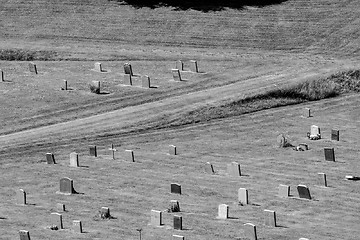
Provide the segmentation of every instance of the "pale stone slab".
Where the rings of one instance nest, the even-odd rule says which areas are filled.
[[[27,203],[27,196],[26,192],[22,189],[19,189],[17,192],[16,196],[17,198],[17,204],[22,205],[26,205]]]
[[[335,157],[334,148],[330,148],[326,147],[324,149],[325,160],[327,161],[331,161],[335,162]]]
[[[174,215],[173,218],[173,225],[174,229],[178,230],[182,230],[183,229],[182,216]]]
[[[312,199],[310,193],[309,188],[305,185],[298,185],[297,188],[299,196],[299,198],[311,200]]]
[[[190,60],[190,71],[198,73],[198,65],[196,60]]]
[[[73,220],[73,231],[79,233],[83,233],[82,224],[83,223],[79,220]]]
[[[94,70],[98,71],[99,72],[103,72],[102,65],[100,62],[96,62],[94,65]]]
[[[268,226],[275,227],[277,227],[276,220],[276,215],[275,211],[265,209],[264,212],[264,224]]]
[[[52,225],[54,225],[58,227],[58,229],[63,229],[63,223],[62,214],[58,213],[51,213],[51,219]]]
[[[286,198],[290,196],[290,186],[281,184],[279,186],[279,195],[280,197],[284,197]]]
[[[125,85],[129,85],[132,86],[133,84],[132,79],[132,75],[130,74],[124,74],[124,83]]]
[[[244,188],[239,188],[238,193],[238,200],[241,204],[245,205],[249,203],[248,200],[248,190]]]
[[[319,127],[315,125],[312,125],[310,131],[310,137],[314,136],[318,136],[321,137],[321,132]]]
[[[184,65],[182,61],[180,60],[179,60],[177,61],[176,62],[175,70],[176,69],[180,70],[178,71],[183,71],[184,69]]]
[[[141,77],[142,85],[143,88],[150,88],[151,86],[150,81],[150,77],[146,75],[145,75]]]
[[[303,116],[306,118],[312,117],[311,116],[311,109],[309,108],[304,108],[303,112]]]
[[[56,164],[55,160],[54,155],[53,153],[46,153],[46,156],[47,164]]]
[[[181,196],[181,185],[176,183],[171,183],[171,193],[180,194]]]
[[[20,240],[30,240],[30,235],[29,231],[25,230],[20,230],[19,232]]]
[[[171,69],[174,81],[182,81],[181,75],[179,70],[177,69],[172,69],[172,71]]]
[[[126,161],[133,162],[135,162],[134,154],[133,150],[125,150],[126,156]]]
[[[205,169],[206,173],[213,174],[215,174],[214,168],[212,164],[209,162],[208,161],[205,165]]]
[[[228,164],[227,165],[227,171],[230,176],[237,177],[241,176],[241,171],[240,164],[239,164],[236,162],[232,162]]]
[[[321,186],[327,187],[327,181],[326,174],[324,173],[318,173],[318,185]]]
[[[227,219],[229,216],[229,206],[225,204],[220,204],[218,207],[218,219]]]
[[[246,223],[245,225],[244,223],[244,229],[245,235],[248,239],[253,240],[257,240],[257,235],[256,226],[254,224],[250,223]]]
[[[65,212],[66,210],[65,204],[57,203],[57,207],[56,207],[58,212]]]
[[[73,167],[79,167],[79,162],[78,153],[74,152],[73,151],[70,155],[70,166]]]
[[[163,225],[163,219],[162,221],[163,216],[162,215],[162,211],[152,210],[151,211],[151,225],[155,226],[159,226]]]
[[[64,84],[64,90],[68,90],[68,84],[67,80],[63,80]]]
[[[29,68],[29,71],[34,73],[37,74],[38,73],[36,64],[32,62],[29,62],[29,66],[28,64]]]
[[[169,145],[169,154],[172,155],[177,155],[177,150],[176,146],[172,145]]]

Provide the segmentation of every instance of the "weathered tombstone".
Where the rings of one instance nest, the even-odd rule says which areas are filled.
[[[279,196],[282,197],[289,197],[290,195],[290,186],[281,184],[279,186]]]
[[[63,225],[62,214],[56,213],[51,213],[51,219],[52,225],[54,225],[58,227],[58,229],[63,229]]]
[[[70,166],[73,167],[79,167],[79,164],[78,153],[74,152],[73,151],[70,155]]]
[[[91,145],[89,146],[89,150],[90,156],[98,157],[97,156],[97,149],[96,145]]]
[[[207,162],[205,165],[205,169],[206,173],[212,174],[216,174],[215,173],[213,166],[210,162]]]
[[[198,72],[198,68],[197,61],[195,60],[190,60],[190,71],[198,73],[196,72]]]
[[[304,108],[303,115],[303,117],[307,118],[311,117],[311,109],[309,108]]]
[[[311,128],[310,133],[310,137],[313,136],[321,136],[321,132],[319,127],[315,125],[312,125]]]
[[[151,211],[151,225],[155,226],[159,226],[163,225],[162,216],[162,211],[152,210]]]
[[[19,232],[20,238],[20,240],[30,240],[30,235],[29,231],[24,230],[20,230]]]
[[[172,240],[185,240],[185,237],[183,236],[177,235],[173,235]]]
[[[171,193],[180,194],[181,196],[181,185],[176,183],[171,183]]]
[[[264,224],[268,226],[275,227],[277,226],[276,221],[276,215],[275,211],[265,209],[264,212]]]
[[[184,69],[184,65],[182,61],[180,60],[179,60],[177,61],[176,62],[175,70],[176,69],[180,70],[178,71],[183,71]]]
[[[101,90],[100,81],[92,81],[92,83],[90,87],[91,92],[98,94],[100,94]]]
[[[57,203],[57,211],[60,212],[65,212],[66,211],[65,204]]]
[[[173,218],[173,225],[174,229],[178,230],[182,230],[183,229],[182,224],[182,216],[174,215]]]
[[[82,222],[79,220],[73,220],[73,231],[76,232],[81,233],[83,232],[82,227]]]
[[[331,140],[339,141],[339,130],[332,129],[331,132]]]
[[[225,204],[220,204],[218,207],[218,219],[227,219],[229,216],[229,206]]]
[[[298,184],[297,189],[299,196],[299,198],[311,200],[311,197],[310,192],[307,186],[303,185],[299,185]]]
[[[125,150],[126,156],[126,161],[133,162],[135,162],[134,155],[134,154],[133,150]]]
[[[170,212],[180,212],[180,208],[179,203],[177,200],[171,200],[170,203]]]
[[[228,164],[227,165],[227,171],[230,176],[237,177],[241,176],[241,172],[240,165],[236,162],[232,162]]]
[[[67,80],[63,80],[64,82],[64,88],[62,89],[67,90],[68,90],[68,84]]]
[[[47,164],[56,164],[54,156],[52,153],[46,153],[46,156]]]
[[[94,70],[99,71],[97,72],[102,72],[103,71],[102,66],[103,65],[99,62],[96,62],[94,65]]]
[[[180,71],[177,69],[172,69],[172,71],[171,69],[174,81],[182,81]]]
[[[26,205],[27,203],[26,193],[23,189],[19,189],[17,192],[17,203],[20,205]]]
[[[4,80],[5,82],[4,73],[1,69],[0,71],[0,78],[1,82],[4,82]]]
[[[246,223],[245,225],[244,223],[244,230],[246,238],[250,239],[251,240],[257,240],[257,235],[256,226],[254,224],[250,223]]]
[[[142,83],[142,87],[145,88],[149,88],[151,87],[150,82],[150,77],[146,75],[145,75],[141,77]]]
[[[125,74],[129,74],[129,75],[133,76],[133,73],[132,68],[130,63],[125,63],[124,66],[124,72]]]
[[[321,186],[327,187],[327,183],[326,174],[324,173],[318,173],[318,185]]]
[[[74,190],[73,184],[73,180],[69,178],[62,178],[60,181],[60,191],[56,193],[58,193],[68,195],[74,194],[78,193]]]
[[[37,70],[36,64],[32,63],[34,62],[29,62],[29,66],[28,64],[29,68],[29,70],[30,72],[34,72],[36,75],[38,73]]]
[[[247,189],[243,188],[239,188],[238,191],[238,200],[241,204],[245,205],[248,204],[248,193]]]
[[[176,146],[172,145],[169,145],[169,154],[172,155],[177,155],[177,150]]]
[[[111,144],[111,148],[108,149],[111,151],[112,151],[112,159],[115,160],[115,151],[116,153],[117,149],[115,149],[113,144]]]
[[[107,207],[102,207],[100,211],[101,218],[106,219],[106,218],[110,218],[111,214],[110,216],[110,209]]]
[[[124,74],[124,84],[127,85],[131,85],[129,86],[133,85],[132,80],[132,75],[130,74]]]
[[[331,161],[335,162],[335,159],[334,148],[330,148],[326,147],[324,149],[325,160],[327,161]]]

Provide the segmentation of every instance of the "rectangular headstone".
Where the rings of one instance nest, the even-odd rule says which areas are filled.
[[[51,221],[52,225],[54,225],[58,227],[58,229],[63,229],[63,224],[62,215],[58,213],[51,213]]]
[[[240,165],[236,162],[232,162],[228,164],[227,165],[227,171],[230,176],[237,177],[241,176],[241,172]]]
[[[32,63],[34,62],[29,62],[29,66],[28,64],[29,68],[29,70],[30,72],[34,72],[36,75],[38,73],[37,70],[36,64]]]
[[[185,237],[183,236],[177,235],[173,235],[172,240],[185,240]]]
[[[130,63],[125,63],[124,66],[124,72],[125,74],[129,74],[129,75],[133,76],[133,74],[132,67]]]
[[[239,188],[238,191],[238,200],[241,204],[245,205],[248,204],[248,193],[247,189],[243,188]]]
[[[108,149],[111,151],[112,151],[112,159],[115,160],[115,151],[116,153],[117,149],[115,149],[113,144],[111,144],[111,148]]]
[[[0,81],[3,82],[5,81],[4,74],[4,73],[1,69],[0,72]]]
[[[321,136],[321,132],[319,127],[315,125],[312,125],[310,131],[310,136]]]
[[[331,132],[331,140],[338,141],[339,141],[339,130],[332,129]]]
[[[104,218],[110,218],[111,214],[110,216],[110,209],[107,207],[102,207],[100,211],[101,217]]]
[[[58,204],[56,206],[58,207],[56,207],[58,212],[65,212],[66,210],[65,205],[60,203],[56,203]]]
[[[215,173],[213,166],[210,162],[207,162],[205,165],[205,169],[206,173],[212,174],[216,174]]]
[[[82,233],[83,231],[82,226],[82,222],[79,220],[73,220],[73,231],[78,233]]]
[[[267,226],[275,227],[277,226],[276,223],[276,215],[275,211],[265,209],[264,212],[264,224]]]
[[[281,184],[279,186],[279,196],[282,197],[286,197],[286,198],[290,196],[290,186]]]
[[[129,86],[133,85],[132,80],[132,75],[128,74],[124,74],[124,84],[127,85],[131,85]]]
[[[225,204],[220,204],[218,207],[218,218],[221,219],[227,219],[229,216],[229,206]]]
[[[46,156],[47,164],[55,164],[56,163],[55,160],[54,155],[51,153],[46,153]]]
[[[103,71],[102,68],[102,64],[100,62],[96,62],[94,65],[94,70],[99,71],[97,72],[102,72]]]
[[[324,149],[325,160],[328,161],[334,161],[335,163],[335,159],[334,148],[330,148],[326,147]]]
[[[169,154],[172,155],[177,155],[177,150],[176,146],[172,145],[169,145]]]
[[[309,108],[304,108],[303,112],[303,116],[306,118],[312,117],[311,116],[311,109]]]
[[[180,70],[178,71],[183,71],[184,69],[184,65],[182,61],[180,60],[179,60],[177,61],[176,62],[175,70],[176,69]]]
[[[247,239],[253,240],[257,240],[257,235],[256,226],[254,224],[250,223],[246,223],[245,225],[244,223],[244,232]]]
[[[30,235],[29,231],[24,230],[20,230],[19,232],[20,240],[30,240]]]
[[[196,72],[198,72],[198,68],[197,61],[195,60],[190,60],[190,71],[198,73]]]
[[[68,84],[67,80],[63,80],[64,84],[64,90],[68,90]]]
[[[70,155],[70,166],[73,167],[79,167],[79,164],[78,153],[74,152],[73,151]]]
[[[67,195],[75,194],[77,193],[74,189],[73,184],[73,180],[69,178],[64,178],[60,179],[60,191],[56,193],[59,193]]]
[[[172,71],[171,69],[174,81],[182,81],[180,71],[177,69],[172,69]]]
[[[171,183],[171,193],[180,194],[181,194],[181,185],[176,183]]]
[[[311,200],[311,197],[310,192],[307,186],[303,185],[298,185],[297,188],[299,196],[299,198]]]
[[[177,200],[171,200],[170,203],[170,212],[180,212],[180,208],[179,203]]]
[[[151,211],[151,225],[155,226],[159,226],[163,225],[162,218],[162,211],[152,210]]]
[[[173,225],[174,229],[178,230],[182,230],[183,229],[182,222],[182,216],[174,215],[173,218]]]
[[[98,157],[97,156],[97,149],[96,145],[90,145],[89,148],[89,152],[90,156]]]
[[[327,187],[327,183],[326,174],[324,173],[318,173],[318,185],[321,186]]]
[[[26,193],[23,189],[19,189],[17,192],[17,204],[22,205],[26,205],[27,203]]]
[[[149,88],[151,87],[150,82],[150,77],[146,75],[145,75],[141,77],[142,85],[143,88]]]
[[[135,162],[134,156],[134,152],[131,150],[125,150],[126,156],[126,161],[133,162]]]

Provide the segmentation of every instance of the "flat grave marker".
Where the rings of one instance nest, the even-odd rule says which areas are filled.
[[[174,229],[178,230],[182,230],[183,229],[182,220],[182,216],[174,215],[173,218],[173,225]]]
[[[146,75],[145,75],[141,77],[142,87],[145,88],[151,88],[150,79],[150,77]]]
[[[59,191],[56,193],[67,195],[75,194],[77,193],[74,188],[73,185],[73,180],[65,177],[65,178],[60,179],[60,191]]]
[[[82,224],[83,223],[79,220],[73,220],[73,231],[79,233],[83,233]]]
[[[331,131],[331,140],[338,141],[339,141],[339,130],[333,129]]]
[[[198,65],[196,60],[190,60],[190,71],[197,73],[198,73]]]
[[[70,166],[73,167],[79,167],[79,162],[78,153],[74,152],[70,153]]]
[[[29,71],[34,73],[37,74],[38,73],[36,64],[32,62],[29,62],[28,68],[29,66]]]
[[[177,155],[177,150],[176,146],[172,145],[169,145],[169,150],[168,148],[169,152],[169,155]]]
[[[290,196],[290,186],[281,184],[279,186],[279,195],[280,197],[284,197],[286,198]]]
[[[56,164],[55,160],[54,155],[53,153],[46,153],[46,156],[47,164]]]
[[[133,74],[132,67],[130,63],[125,63],[124,66],[124,72],[125,74],[129,74],[129,75],[133,76]]]
[[[311,196],[309,189],[306,185],[299,185],[298,184],[297,189],[299,196],[299,198],[304,199],[306,199],[311,200],[312,199]]]
[[[244,188],[239,188],[238,191],[238,202],[239,202],[244,205],[247,205],[249,203],[248,200],[248,190]]]
[[[26,192],[22,189],[19,189],[17,192],[16,196],[17,200],[17,204],[22,205],[26,205],[27,203],[27,196]]]
[[[126,155],[125,159],[127,159],[125,160],[131,162],[135,162],[134,154],[133,150],[125,150]]]
[[[334,148],[325,147],[324,150],[325,160],[327,161],[331,161],[335,162],[335,157]]]
[[[205,165],[205,172],[209,174],[215,174],[215,173],[213,165],[209,162],[208,161]]]
[[[266,226],[277,227],[276,220],[276,215],[275,211],[265,209],[264,212],[264,223]]]
[[[181,75],[179,70],[177,69],[173,69],[171,70],[172,72],[173,80],[178,82],[181,81],[182,81]]]
[[[58,229],[63,229],[63,223],[62,214],[58,213],[51,213],[51,221],[52,225],[54,225],[58,227]]]
[[[171,193],[180,194],[180,195],[182,194],[181,191],[181,185],[176,183],[171,183]]]
[[[124,83],[125,85],[129,85],[132,86],[133,84],[132,79],[132,75],[130,74],[124,74]]]
[[[225,204],[220,204],[218,207],[218,217],[216,218],[221,219],[228,219],[229,215],[229,206]]]
[[[25,230],[20,230],[19,232],[20,240],[30,240],[30,235],[29,231]]]
[[[245,236],[249,239],[253,240],[257,240],[257,235],[256,226],[254,224],[250,223],[246,223],[245,225],[244,223],[244,230]]]
[[[151,225],[155,226],[159,226],[163,225],[163,218],[162,211],[152,210],[151,211]]]
[[[236,162],[232,162],[228,164],[227,165],[227,171],[230,176],[237,177],[241,176],[241,173],[240,164],[239,164]]]
[[[97,149],[96,145],[90,145],[89,148],[89,152],[90,156],[97,157]]]
[[[182,61],[181,60],[177,60],[179,61],[176,61],[175,69],[179,69],[177,70],[182,71],[184,70],[184,65]]]
[[[176,200],[171,200],[170,203],[170,212],[180,212],[180,206],[178,201]]]
[[[326,174],[324,173],[318,173],[318,185],[320,186],[327,187],[327,181]]]

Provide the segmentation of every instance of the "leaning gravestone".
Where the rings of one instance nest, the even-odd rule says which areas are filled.
[[[334,148],[330,148],[326,147],[324,149],[325,160],[327,161],[331,161],[335,162],[335,159]]]
[[[56,163],[55,160],[54,155],[51,153],[46,153],[46,156],[47,164],[55,164]]]
[[[26,205],[27,203],[26,193],[23,189],[19,189],[17,193],[17,204],[22,205]]]
[[[175,70],[176,69],[180,70],[178,71],[183,71],[184,69],[184,65],[182,61],[180,60],[179,60],[177,61],[176,62]]]
[[[216,218],[221,219],[227,219],[229,216],[229,206],[225,204],[220,204],[218,207],[218,217]]]
[[[338,141],[339,141],[339,130],[332,129],[331,132],[331,140]]]
[[[279,196],[282,197],[289,197],[290,195],[290,186],[281,184],[279,186]]]
[[[134,152],[131,150],[125,150],[126,156],[126,161],[133,162],[135,162],[134,156]]]
[[[3,82],[5,81],[4,77],[4,73],[1,69],[0,72],[0,81]]]
[[[155,226],[159,226],[163,225],[162,215],[162,211],[152,210],[151,211],[151,225]]]
[[[299,196],[299,198],[311,200],[311,197],[310,192],[307,186],[303,185],[298,185],[297,188]]]
[[[213,166],[210,162],[207,162],[205,165],[205,172],[211,174],[215,174],[215,172]]]
[[[58,193],[66,195],[76,194],[77,193],[74,189],[73,184],[73,180],[69,178],[62,178],[60,181],[60,191],[56,192]]]
[[[245,236],[249,239],[253,240],[257,240],[257,235],[256,226],[254,224],[250,223],[246,223],[245,225],[244,223],[244,228]]]
[[[28,64],[29,68],[29,70],[30,72],[34,72],[36,75],[38,73],[37,70],[36,64],[32,63],[34,62],[29,62],[29,66]]]
[[[240,165],[236,162],[232,162],[228,164],[227,165],[227,171],[230,176],[237,177],[241,176],[241,172]]]
[[[326,174],[324,173],[318,173],[318,185],[321,186],[327,187],[327,183]]]
[[[83,232],[82,227],[82,222],[79,220],[73,220],[73,231],[78,233],[82,233]]]
[[[133,76],[133,73],[132,68],[130,63],[125,63],[124,66],[124,73],[127,74],[131,74],[129,75]]]
[[[182,81],[181,75],[179,70],[177,69],[172,69],[172,71],[171,69],[174,81]]]
[[[276,223],[276,215],[275,211],[265,209],[264,212],[264,224],[267,226],[275,227],[277,226]]]
[[[183,229],[182,222],[182,216],[174,215],[173,218],[173,225],[174,229],[178,230],[182,230]]]
[[[58,227],[58,229],[63,229],[63,225],[62,214],[56,213],[51,213],[51,220],[53,227],[54,225]]]
[[[171,200],[170,203],[170,207],[169,211],[172,212],[180,212],[180,208],[179,203],[177,200]]]
[[[97,156],[97,149],[96,145],[90,145],[89,148],[89,152],[90,156],[98,157]]]
[[[125,85],[129,85],[132,86],[133,85],[132,80],[132,75],[130,74],[124,74],[124,83]]]
[[[98,71],[99,72],[103,72],[102,65],[100,62],[96,62],[94,65],[94,70]]]
[[[20,240],[30,240],[30,235],[29,231],[24,230],[20,230],[19,232],[20,238]]]
[[[247,189],[243,188],[239,188],[238,191],[238,202],[244,205],[248,204],[248,193]]]
[[[169,145],[169,155],[177,155],[177,150],[176,146],[172,145]]]
[[[171,183],[171,193],[180,194],[181,196],[181,185],[176,183]]]
[[[190,71],[198,73],[196,72],[198,72],[198,68],[197,61],[193,60],[190,60]]]
[[[150,82],[150,77],[146,75],[145,75],[141,77],[142,85],[143,88],[149,88],[151,87]]]
[[[70,166],[73,167],[79,167],[79,164],[78,153],[74,152],[73,151],[70,155]]]
[[[173,235],[172,238],[172,240],[185,240],[185,237],[183,236],[177,235]]]

